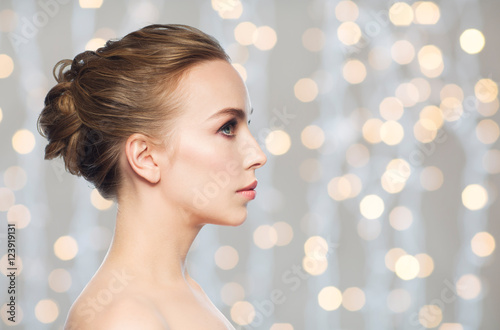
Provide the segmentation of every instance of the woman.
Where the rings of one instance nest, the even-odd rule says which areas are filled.
[[[212,303],[202,289],[189,275],[186,269],[186,255],[197,234],[205,224],[240,225],[247,216],[246,204],[255,197],[255,170],[265,164],[267,158],[249,131],[247,123],[251,108],[247,90],[241,78],[229,62],[229,58],[216,40],[196,29],[185,25],[151,25],[132,33],[117,41],[110,41],[96,52],[86,51],[73,59],[59,62],[54,71],[58,84],[50,90],[45,100],[45,106],[39,118],[39,132],[50,141],[45,150],[45,159],[63,156],[68,171],[93,183],[102,195],[117,200],[118,210],[113,241],[103,263],[71,308],[65,329],[234,329],[231,324]]]

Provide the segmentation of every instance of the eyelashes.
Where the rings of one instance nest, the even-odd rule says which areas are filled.
[[[226,123],[220,128],[219,127],[218,133],[220,133],[228,137],[233,137],[235,136],[235,132],[234,132],[238,123],[238,121],[237,120],[233,118]]]

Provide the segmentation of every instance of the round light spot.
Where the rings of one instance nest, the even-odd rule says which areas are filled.
[[[87,9],[92,8],[97,9],[95,8],[99,8],[102,6],[103,0],[79,0],[79,4],[81,8],[85,8]]]
[[[18,23],[18,16],[16,12],[10,9],[5,9],[1,11],[0,12],[0,31],[5,32],[13,32],[15,29]]]
[[[353,144],[347,149],[346,154],[346,159],[349,164],[350,165],[354,167],[361,167],[365,166],[368,162],[370,157],[370,154],[368,149],[365,145],[361,144]]]
[[[391,170],[386,170],[383,174],[381,178],[381,183],[382,187],[385,191],[389,193],[394,194],[401,192],[404,188],[406,184],[406,180],[399,175],[397,171]]]
[[[285,222],[281,221],[282,222],[276,222],[273,226],[277,234],[277,238],[276,243],[277,246],[285,246],[289,244],[293,238],[293,229],[291,225]]]
[[[16,313],[15,317],[12,322],[12,319],[8,320],[12,315],[9,313],[11,306],[8,306],[6,302],[1,306],[0,311],[0,317],[4,323],[8,326],[20,325],[23,320],[24,313],[23,310],[19,304],[16,304]]]
[[[301,140],[304,146],[310,149],[317,149],[321,147],[325,139],[325,136],[323,130],[319,127],[315,125],[310,125],[305,127],[302,131],[301,136]]]
[[[363,198],[360,203],[360,211],[363,216],[368,219],[376,219],[380,217],[384,211],[384,202],[379,196],[372,194],[373,195],[368,195]]]
[[[349,21],[343,23],[338,27],[337,32],[337,36],[340,42],[344,44],[349,46],[358,43],[362,36],[362,33],[360,27],[354,22]]]
[[[426,328],[434,328],[438,326],[441,322],[443,317],[442,312],[442,310],[436,305],[424,305],[419,311],[418,317],[419,321],[420,324]]]
[[[276,33],[274,29],[268,26],[259,26],[253,33],[252,40],[255,47],[261,50],[268,50],[272,49],[275,45],[277,41],[277,37]]]
[[[491,255],[494,251],[496,247],[495,239],[490,233],[486,232],[479,232],[472,238],[471,242],[471,246],[473,253],[480,257],[486,257]]]
[[[113,204],[113,200],[108,200],[102,197],[98,191],[97,189],[93,189],[90,196],[91,202],[94,207],[99,210],[106,210],[110,208]]]
[[[403,289],[394,289],[388,294],[387,299],[387,305],[390,310],[395,313],[402,313],[406,311],[410,307],[411,303],[411,296],[409,292]]]
[[[357,196],[360,193],[362,186],[361,180],[356,175],[352,174],[347,174],[341,177],[336,177],[329,181],[327,188],[329,196],[333,199],[339,201]]]
[[[291,144],[291,140],[289,136],[285,131],[280,130],[276,130],[270,132],[266,138],[265,141],[266,148],[271,154],[276,155],[282,155],[286,153],[290,148]]]
[[[409,82],[417,88],[419,97],[418,102],[423,102],[428,100],[431,94],[431,88],[430,83],[424,78],[419,78],[414,78]]]
[[[376,239],[380,234],[381,230],[381,226],[380,222],[376,219],[376,220],[361,219],[358,223],[357,228],[357,232],[359,236],[363,239],[368,241]]]
[[[231,246],[225,245],[227,246],[223,246],[219,247],[215,253],[214,258],[215,256],[215,262],[218,267],[224,270],[228,270],[232,269],[237,265],[239,260],[239,256],[237,250]]]
[[[68,291],[71,286],[72,282],[72,278],[70,273],[65,269],[60,268],[58,269],[54,269],[49,275],[48,280],[50,288],[56,292],[62,293]]]
[[[462,201],[465,207],[471,210],[479,210],[485,206],[488,200],[488,194],[485,188],[478,184],[471,184],[464,189],[462,193]]]
[[[16,131],[12,138],[12,145],[15,151],[20,154],[27,154],[31,152],[34,148],[35,146],[35,138],[32,132],[26,129],[22,129],[17,131]]]
[[[94,38],[90,40],[86,43],[85,50],[90,51],[95,51],[99,48],[104,47],[107,41],[101,38]]]
[[[419,263],[420,269],[416,277],[423,278],[427,277],[431,275],[434,269],[434,262],[432,258],[428,254],[423,253],[415,255],[415,257]]]
[[[437,135],[437,128],[434,121],[424,118],[422,118],[416,122],[413,128],[413,132],[416,139],[421,142],[424,143],[429,143],[433,141],[436,137]]]
[[[382,100],[382,101],[379,106],[379,110],[382,117],[387,120],[397,120],[401,118],[404,112],[404,108],[403,104],[398,98],[394,97],[387,97]]]
[[[304,160],[301,164],[299,169],[300,173],[300,176],[304,181],[309,182],[314,182],[318,181],[321,177],[322,175],[322,166],[320,162],[316,159],[312,158]]]
[[[395,96],[400,100],[405,107],[411,107],[415,105],[419,100],[420,96],[417,87],[411,83],[401,83],[397,88],[395,92]]]
[[[345,80],[351,84],[358,84],[364,81],[367,75],[367,71],[365,66],[361,61],[354,59],[346,62],[343,68],[343,76]]]
[[[2,121],[3,117],[3,113],[1,107],[0,109],[0,124]]]
[[[407,254],[406,253],[403,249],[399,248],[392,248],[386,253],[385,258],[385,264],[388,269],[394,272],[395,272],[395,267],[396,263],[400,257],[401,257]]]
[[[35,315],[38,320],[42,323],[46,324],[51,323],[55,321],[59,315],[59,309],[56,303],[52,300],[48,299],[43,299],[45,300],[41,300],[36,304],[35,309]]]
[[[366,300],[363,290],[357,287],[350,287],[345,290],[342,295],[342,304],[344,308],[350,311],[357,311],[361,309],[362,309],[365,304]]]
[[[229,1],[225,0],[212,0],[212,8],[217,11],[220,17],[224,19],[236,19],[240,18],[243,11],[243,7],[241,1],[237,0],[233,0]]]
[[[7,269],[13,266],[11,264],[12,260],[9,260],[9,256],[6,252],[0,259],[0,272],[6,276],[11,271]],[[17,252],[14,261],[15,266],[17,269],[16,276],[20,275],[23,269],[23,262],[21,258]]]
[[[269,225],[259,225],[254,232],[253,237],[254,242],[259,248],[264,249],[269,249],[273,247],[277,242],[278,237],[275,228]]]
[[[11,57],[5,54],[0,54],[0,79],[3,79],[9,77],[12,73],[14,69],[14,63]]]
[[[244,299],[245,295],[245,291],[243,287],[239,284],[235,282],[229,282],[224,285],[221,290],[221,298],[224,303],[229,306],[231,306],[237,302],[237,301],[241,301]]]
[[[459,86],[455,84],[447,84],[441,89],[440,94],[440,99],[443,100],[451,97],[463,102],[464,98],[464,94],[462,88]]]
[[[323,49],[325,38],[324,33],[321,29],[317,28],[309,28],[303,33],[302,38],[302,43],[305,48],[310,51],[315,52],[321,51]]]
[[[442,127],[444,119],[441,109],[436,106],[427,106],[423,108],[420,112],[419,116],[420,120],[420,124],[423,129],[430,131],[434,131]],[[433,125],[429,123],[432,121]]]
[[[251,22],[242,22],[238,24],[234,30],[234,35],[237,42],[242,45],[247,46],[252,44],[253,42],[253,37],[254,33],[257,29],[256,25]]]
[[[320,291],[318,295],[318,302],[321,308],[327,311],[331,311],[335,310],[339,308],[342,302],[342,294],[340,290],[333,286],[327,286]]]
[[[407,40],[400,40],[395,42],[391,48],[391,55],[393,60],[397,63],[401,65],[405,65],[411,63],[415,56],[415,49],[412,43]]]
[[[482,287],[480,279],[476,275],[470,274],[465,274],[459,278],[456,284],[456,291],[458,295],[465,300],[469,300],[477,298],[481,292]]]
[[[500,150],[494,149],[490,150],[488,150],[483,157],[483,166],[489,174],[496,174],[500,173]]]
[[[15,224],[16,229],[22,229],[26,227],[27,227],[30,222],[31,218],[31,214],[28,208],[22,204],[18,204],[11,207],[10,207],[7,213],[7,217],[8,223],[12,223]]]
[[[27,175],[24,169],[18,166],[12,166],[8,168],[7,168],[4,173],[4,180],[5,186],[13,190],[14,191],[22,189],[26,184],[27,180]]]
[[[7,211],[14,205],[15,201],[15,196],[13,192],[10,189],[6,188],[0,187],[0,211]]]
[[[60,236],[56,241],[53,246],[55,255],[62,260],[70,260],[74,258],[78,252],[78,245],[75,239],[71,236]]]
[[[484,119],[479,122],[476,127],[476,135],[479,141],[485,144],[491,144],[495,143],[498,139],[500,135],[500,128],[498,124],[494,121],[490,119]]]
[[[374,144],[381,142],[381,138],[380,133],[383,123],[380,119],[376,118],[371,118],[373,119],[368,119],[364,124],[362,128],[362,130],[363,138],[368,142]]]
[[[403,206],[397,206],[390,212],[389,217],[390,224],[395,230],[402,231],[408,229],[411,225],[413,221],[413,217],[412,213],[407,207]]]
[[[431,1],[418,1],[414,3],[415,23],[425,25],[431,25],[435,24],[439,21],[440,17],[440,10],[437,4]]]
[[[444,179],[442,171],[437,167],[433,166],[429,166],[424,168],[421,172],[420,177],[420,182],[422,186],[425,190],[432,191],[438,190],[442,186]]]
[[[383,123],[380,128],[380,136],[382,141],[386,144],[391,146],[399,144],[402,140],[404,136],[404,130],[401,124],[396,121],[390,120]]]
[[[404,255],[399,258],[396,262],[395,267],[395,272],[397,276],[404,280],[410,280],[415,278],[419,274],[420,270],[420,266],[418,260],[414,256],[408,255]]]
[[[463,326],[461,324],[457,323],[442,323],[438,330],[464,330]]]
[[[233,321],[239,325],[247,325],[253,322],[256,314],[254,306],[250,302],[244,301],[238,301],[231,307],[230,314]]]
[[[500,102],[498,98],[495,98],[494,100],[490,102],[484,103],[480,101],[477,101],[477,109],[480,114],[487,117],[492,116],[496,114],[500,106]]]
[[[294,94],[297,99],[303,102],[310,102],[317,98],[318,92],[318,87],[316,83],[313,79],[307,78],[303,78],[299,80],[298,80],[296,84],[294,86]]]
[[[475,95],[477,99],[481,102],[486,103],[492,102],[497,98],[498,94],[498,87],[497,83],[490,79],[486,78],[487,79],[481,79],[476,83],[475,88]]]
[[[390,20],[394,25],[399,26],[407,26],[411,24],[414,18],[413,10],[409,4],[402,2],[395,2],[389,10],[389,16]]]
[[[338,20],[342,22],[350,21],[354,21],[358,18],[359,12],[358,6],[352,1],[340,1],[335,8],[335,15]]]
[[[275,323],[271,326],[270,330],[294,330],[293,326],[291,324],[287,323]]]
[[[418,60],[421,68],[425,70],[435,70],[439,68],[443,62],[441,50],[437,47],[433,45],[427,45],[422,47],[418,53]]]
[[[467,29],[461,34],[460,39],[460,46],[466,53],[471,54],[476,54],[482,51],[485,45],[485,38],[482,32],[476,29]]]
[[[329,249],[327,241],[322,237],[320,236],[313,236],[309,238],[305,241],[304,248],[305,255],[311,257],[311,258],[320,259],[326,258]]]
[[[324,257],[315,257],[307,256],[307,255],[303,258],[302,265],[303,269],[308,273],[311,275],[316,276],[323,274],[326,270],[328,266],[328,262],[326,258]]]

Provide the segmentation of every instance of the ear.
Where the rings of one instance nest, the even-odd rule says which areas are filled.
[[[130,136],[125,143],[125,152],[127,161],[136,174],[143,178],[147,181],[154,184],[159,182],[160,178],[160,168],[155,150],[149,138],[141,134],[137,133]]]

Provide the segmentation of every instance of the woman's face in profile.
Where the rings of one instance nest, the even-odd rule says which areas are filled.
[[[247,90],[243,81],[231,64],[222,60],[211,60],[197,65],[189,70],[180,83],[182,98],[181,112],[175,124],[174,149],[161,173],[161,185],[166,201],[171,201],[183,215],[192,213],[202,219],[204,223],[231,225],[240,225],[247,216],[246,204],[254,197],[251,192],[242,193],[238,192],[256,181],[255,170],[265,164],[267,158],[250,132],[247,123],[252,112]]]

